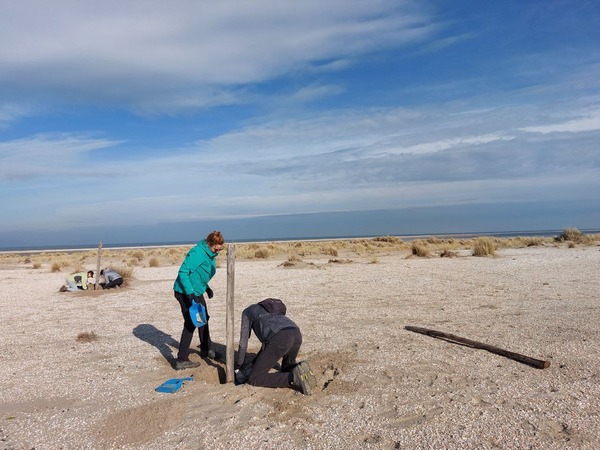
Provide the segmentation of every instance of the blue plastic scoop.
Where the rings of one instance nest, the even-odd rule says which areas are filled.
[[[158,392],[169,393],[174,393],[181,389],[184,381],[191,381],[194,379],[191,377],[185,377],[181,378],[173,378],[166,381],[154,390]]]

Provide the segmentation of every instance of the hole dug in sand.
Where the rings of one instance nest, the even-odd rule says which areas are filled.
[[[349,365],[353,364],[355,360],[354,353],[348,352],[322,353],[312,356],[307,359],[317,379],[317,386],[321,386],[323,391],[329,394],[343,394],[355,391],[355,387],[351,382],[339,379]]]

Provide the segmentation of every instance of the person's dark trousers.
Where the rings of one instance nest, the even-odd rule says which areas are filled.
[[[269,342],[264,345],[255,361],[248,379],[248,383],[255,386],[269,387],[274,388],[290,386],[291,376],[289,372],[296,364],[296,360],[302,341],[302,336],[299,328],[291,328],[289,329],[284,329],[273,335]],[[282,363],[282,372],[269,373],[270,369],[277,363],[280,358],[283,358]]]
[[[181,336],[177,358],[179,360],[187,360],[189,356],[189,351],[194,331],[196,328],[192,321],[189,313],[189,309],[186,303],[186,297],[182,294],[174,291],[175,298],[178,300],[184,320],[184,325]],[[198,297],[198,302],[204,306],[206,311],[207,324],[198,329],[201,351],[208,351],[210,347],[210,337],[208,320],[209,316],[204,296]]]
[[[119,277],[110,282],[103,285],[103,289],[107,289],[112,288],[117,286],[121,286],[123,282],[123,278]]]

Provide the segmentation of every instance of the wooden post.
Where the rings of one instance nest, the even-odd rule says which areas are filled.
[[[100,271],[101,263],[101,259],[102,241],[100,241],[98,246],[97,259],[97,264],[95,276],[95,284],[94,289],[97,290],[99,286]]]
[[[227,286],[226,309],[226,380],[228,383],[234,381],[234,357],[235,353],[234,344],[234,290],[235,268],[235,245],[231,244],[227,244]]]
[[[412,326],[405,326],[406,330],[427,335],[454,343],[488,351],[531,366],[536,368],[543,369],[550,367],[550,362],[534,358],[517,353],[509,351],[487,344],[464,338],[451,334],[424,328]]]

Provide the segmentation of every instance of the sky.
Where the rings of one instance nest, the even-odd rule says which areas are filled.
[[[566,227],[600,228],[600,2],[593,0],[417,0],[308,0],[284,3],[279,0],[228,1],[180,0],[176,2],[145,0],[89,2],[62,0],[50,2],[0,0],[0,247],[94,243],[197,241],[218,228],[230,239],[562,229]]]

